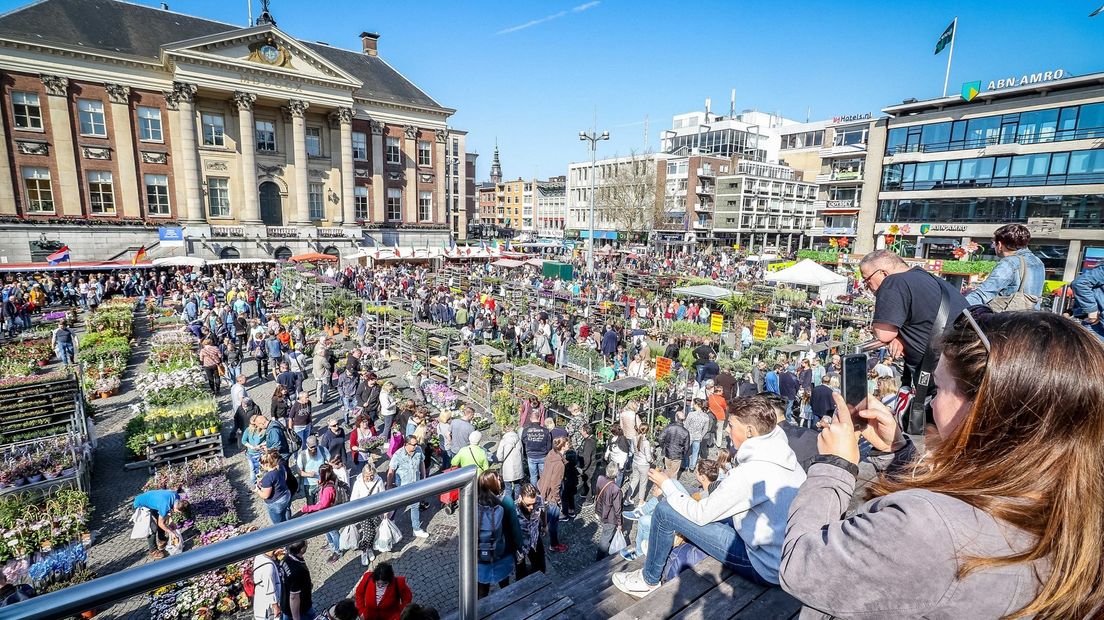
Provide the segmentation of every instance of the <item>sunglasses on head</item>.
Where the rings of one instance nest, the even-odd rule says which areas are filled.
[[[991,351],[991,343],[979,324],[986,322],[994,313],[992,309],[984,305],[973,305],[963,310],[955,322],[955,327],[961,328],[968,326],[975,332],[988,355]]]

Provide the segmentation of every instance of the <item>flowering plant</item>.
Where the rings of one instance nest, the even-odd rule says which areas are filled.
[[[97,379],[93,385],[93,391],[99,393],[110,393],[116,391],[120,387],[121,382],[118,376],[102,376]]]
[[[423,385],[423,391],[427,399],[440,408],[452,409],[458,399],[458,395],[453,390],[443,383],[435,382],[431,382]]]

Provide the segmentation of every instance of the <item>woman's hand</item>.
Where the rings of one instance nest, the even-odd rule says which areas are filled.
[[[858,465],[859,459],[858,441],[860,433],[855,429],[849,407],[840,394],[834,392],[833,397],[836,403],[836,411],[831,424],[824,428],[818,435],[818,447],[820,454],[837,456]]]
[[[884,452],[891,452],[894,446],[899,444],[902,435],[902,431],[893,414],[888,407],[876,398],[868,398],[860,405],[856,414],[866,420],[868,424],[862,435],[877,450]]]

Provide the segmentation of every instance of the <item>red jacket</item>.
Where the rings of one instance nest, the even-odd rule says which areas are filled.
[[[407,585],[404,577],[396,576],[394,583],[388,585],[378,605],[376,603],[376,586],[370,570],[364,574],[355,591],[355,600],[356,606],[362,620],[399,620],[401,613],[412,600],[412,593]]]

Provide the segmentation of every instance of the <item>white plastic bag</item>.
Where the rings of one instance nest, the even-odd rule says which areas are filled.
[[[608,552],[611,555],[618,553],[627,547],[627,543],[622,531],[619,527],[615,532],[611,540]]]
[[[147,539],[151,532],[151,522],[149,509],[143,507],[136,509],[132,517],[133,526],[130,538],[135,540],[140,539]]]
[[[341,529],[339,541],[339,549],[342,551],[349,551],[357,548],[359,540],[357,529],[355,524],[350,524]]]
[[[374,545],[374,549],[379,552],[390,552],[395,545],[402,540],[402,535],[391,519],[382,519],[377,529],[377,535]]]

